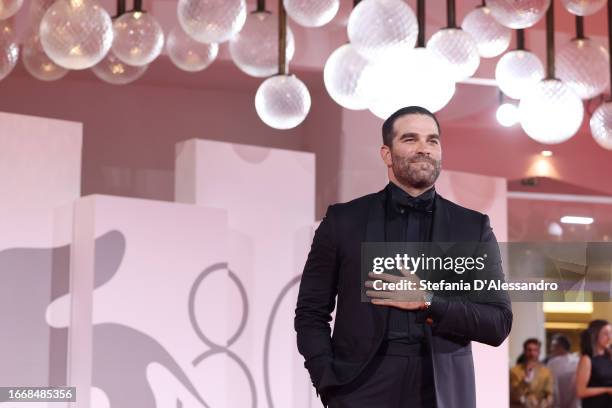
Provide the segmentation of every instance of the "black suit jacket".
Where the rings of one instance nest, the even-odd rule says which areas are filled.
[[[361,242],[384,242],[385,206],[386,195],[384,189],[376,193],[367,195],[346,203],[331,205],[316,231],[301,279],[294,322],[298,349],[305,359],[304,365],[309,372],[312,381],[325,406],[325,392],[331,387],[347,384],[357,376],[375,354],[385,336],[388,307],[361,302]],[[434,322],[425,326],[426,337],[431,347],[438,408],[475,408],[475,385],[471,341],[476,341],[495,346],[499,346],[510,333],[512,322],[511,304],[507,293],[501,292],[500,296],[485,302],[433,300],[429,312],[420,312],[419,321],[425,321],[426,313]],[[487,215],[460,206],[436,194],[432,231],[432,242],[457,242],[464,241],[492,243],[499,252]],[[503,279],[501,259],[486,271],[489,279]],[[330,328],[331,314],[337,305],[333,335]]]

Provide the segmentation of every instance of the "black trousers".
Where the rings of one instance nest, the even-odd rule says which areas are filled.
[[[436,408],[435,391],[431,358],[428,350],[423,347],[406,347],[392,343],[385,343],[366,367],[355,380],[344,386],[333,388],[325,392],[324,396],[329,408]]]

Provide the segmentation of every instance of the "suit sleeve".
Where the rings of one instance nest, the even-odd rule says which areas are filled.
[[[469,297],[455,300],[448,300],[441,297],[434,296],[429,313],[434,323],[433,329],[437,335],[446,335],[462,338],[466,340],[479,342],[493,346],[500,346],[510,333],[513,317],[510,299],[506,291],[487,292],[486,300],[475,301]],[[485,269],[486,279],[504,280],[501,257],[496,238],[490,225],[489,217],[485,215],[482,224],[480,241],[488,248],[494,249],[496,253],[495,259]]]
[[[309,254],[303,270],[295,313],[294,325],[297,335],[297,346],[300,353],[305,359],[304,366],[308,369],[313,385],[318,388],[323,373],[333,358],[330,323],[332,319],[331,314],[335,306],[335,300],[337,292],[338,268],[337,248],[335,242],[335,236],[333,210],[334,206],[330,206],[315,233]]]

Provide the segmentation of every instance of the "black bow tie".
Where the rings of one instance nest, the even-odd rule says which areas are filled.
[[[407,208],[413,210],[431,213],[433,211],[435,195],[435,191],[433,187],[415,198],[411,196],[391,182],[391,199],[395,205],[401,208]]]

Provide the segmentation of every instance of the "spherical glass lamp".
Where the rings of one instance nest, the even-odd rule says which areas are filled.
[[[369,102],[369,90],[367,81],[368,75],[366,71],[371,68],[369,61],[356,51],[349,42],[336,49],[330,56],[326,62],[324,68],[324,84],[329,94],[335,102],[345,108],[355,110],[367,109]]]
[[[306,27],[319,27],[324,25],[331,21],[339,10],[340,0],[284,0],[283,3],[287,14],[297,23]]]
[[[19,47],[17,42],[12,19],[10,20],[0,20],[0,80],[6,78],[14,68],[18,60],[19,54]]]
[[[538,57],[534,54],[525,50],[515,50],[506,53],[498,61],[495,72],[495,77],[498,85],[504,94],[514,99],[521,99],[524,93],[538,83],[544,76],[544,68]]]
[[[530,27],[536,24],[545,14],[550,4],[551,0],[488,0],[486,4],[489,8],[494,18],[501,24],[507,27],[515,29],[521,29]]]
[[[290,129],[299,125],[306,117],[310,109],[311,103],[311,98],[308,90],[304,83],[298,79],[295,75],[275,75],[265,80],[259,87],[256,93],[255,100],[255,105],[257,113],[261,120],[270,127],[278,129]]]
[[[571,138],[578,130],[582,122],[584,111],[582,100],[571,88],[558,79],[544,79],[531,88],[519,102],[519,115],[521,126],[528,136],[541,143],[548,144],[555,144],[564,142]]]
[[[562,0],[565,8],[571,13],[575,15],[582,16],[586,16],[594,14],[598,11],[606,4],[606,0]]]
[[[555,237],[561,237],[563,234],[563,229],[561,225],[559,223],[555,222],[551,222],[548,227],[548,234]]]
[[[502,103],[498,108],[496,112],[496,119],[502,126],[506,127],[510,127],[518,123],[519,118],[518,115],[518,108],[515,104],[509,103]]]
[[[612,102],[608,101],[598,107],[593,114],[590,120],[590,127],[592,135],[595,141],[602,147],[609,150],[612,150]]]
[[[216,58],[218,54],[218,45],[215,43],[203,43],[195,41],[183,31],[181,27],[176,27],[171,30],[166,42],[166,50],[169,57],[174,64],[180,69],[189,72],[195,72],[200,71],[208,67]]]
[[[367,71],[368,86],[371,90],[371,98],[369,110],[378,117],[385,119],[402,107],[414,105],[422,106],[433,112],[440,110],[450,101],[455,91],[455,84],[447,72],[445,62],[427,48],[419,47],[407,53],[396,56],[391,56],[374,64],[371,70]]]
[[[94,0],[58,0],[46,10],[40,24],[40,36],[42,47],[51,60],[64,68],[77,70],[89,68],[101,61],[110,49],[113,39],[112,21],[107,12]]]
[[[239,69],[249,75],[256,77],[267,77],[275,74],[278,70],[278,16],[266,11],[257,11],[248,15],[246,22],[242,30],[229,41],[229,48],[232,59]],[[286,49],[286,60],[290,62],[293,57],[295,49],[293,32],[287,26]]]
[[[473,75],[478,67],[480,62],[478,47],[475,41],[470,34],[458,28],[443,28],[435,33],[430,39],[427,44],[427,48],[438,55],[441,59],[447,63],[447,69],[449,74],[454,81],[460,81]]]
[[[8,19],[17,13],[23,4],[23,0],[0,0],[0,20]]]
[[[568,85],[583,99],[590,99],[602,93],[607,87],[609,80],[609,57],[607,49],[590,39],[587,38],[583,39],[575,39],[564,45],[556,56],[556,75]]]
[[[371,60],[381,58],[388,54],[400,54],[413,48],[416,42],[418,31],[417,20],[413,11],[403,0],[362,0],[351,12],[348,23],[348,36],[355,49],[365,57]]]
[[[132,82],[138,79],[147,71],[149,65],[139,66],[134,66],[126,64],[115,56],[111,50],[102,61],[92,68],[93,73],[100,79],[108,83],[116,85],[124,85]]]
[[[228,40],[242,29],[247,17],[245,0],[179,0],[177,7],[178,20],[184,31],[197,41],[208,43],[220,43]]]
[[[150,13],[139,11],[132,11],[124,14],[113,21],[114,38],[112,48],[114,55],[121,60],[130,65],[138,66],[147,65],[157,58],[161,52],[164,42],[164,34],[162,28],[155,18]]]
[[[485,6],[483,7],[477,7],[466,15],[461,25],[462,29],[472,35],[477,44],[480,56],[484,58],[490,58],[498,56],[502,53],[509,47],[511,40],[511,30],[507,27],[501,25],[494,19],[489,8]]]
[[[40,36],[35,32],[29,35],[23,45],[22,52],[22,61],[27,71],[35,78],[42,81],[54,81],[62,78],[70,71],[54,63],[45,53],[40,42]]]

